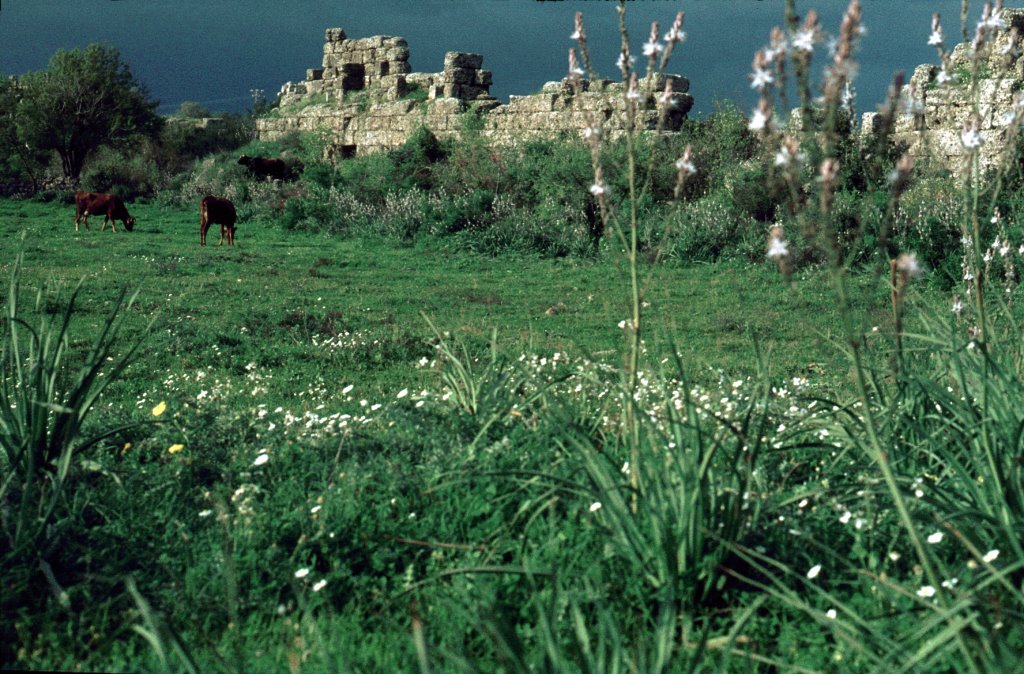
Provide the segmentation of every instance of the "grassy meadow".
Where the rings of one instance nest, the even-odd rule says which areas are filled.
[[[139,223],[135,232],[99,233],[95,215],[88,230],[73,231],[74,206],[8,200],[0,204],[0,224],[12,249],[0,270],[9,278],[16,253],[25,253],[20,278],[26,289],[46,288],[48,302],[56,304],[84,279],[84,291],[77,304],[84,316],[102,317],[123,287],[141,290],[125,339],[135,339],[154,318],[157,325],[145,339],[144,356],[130,371],[135,391],[156,395],[166,373],[211,368],[222,375],[241,374],[248,363],[279,372],[283,381],[271,389],[273,403],[291,397],[297,381],[321,380],[332,385],[355,383],[366,396],[385,398],[399,389],[437,383],[436,372],[414,367],[419,359],[434,356],[430,323],[464,341],[475,357],[485,355],[493,338],[504,355],[564,353],[619,365],[624,338],[618,323],[627,316],[627,271],[615,259],[544,259],[534,255],[490,257],[459,250],[456,242],[429,240],[411,247],[368,238],[339,240],[325,235],[290,232],[262,222],[239,224],[237,246],[198,245],[198,212],[144,204],[132,208]],[[664,355],[677,351],[691,380],[705,384],[757,374],[757,348],[776,378],[815,375],[830,386],[842,381],[842,357],[834,345],[840,329],[827,277],[812,269],[788,287],[770,264],[737,263],[648,268],[645,295],[653,320],[651,348]],[[887,330],[887,290],[866,274],[861,281],[868,318]],[[87,323],[80,338],[90,337]]]
[[[197,214],[184,208],[136,204],[134,232],[74,231],[71,205],[10,200],[0,203],[0,228],[12,247],[2,273],[10,275],[18,252],[21,308],[28,323],[58,316],[80,280],[69,336],[72,351],[82,351],[100,330],[123,288],[140,291],[124,317],[114,354],[142,340],[135,359],[101,396],[82,435],[113,433],[89,448],[70,494],[59,547],[47,552],[54,580],[30,571],[8,577],[6,588],[15,599],[5,661],[27,668],[276,671],[518,670],[529,665],[545,639],[564,650],[561,672],[590,638],[611,651],[600,657],[641,658],[662,629],[658,604],[680,591],[693,618],[666,663],[700,662],[707,667],[825,667],[858,654],[833,631],[785,602],[770,606],[753,585],[678,558],[680,576],[712,587],[666,589],[654,553],[664,516],[686,517],[687,504],[661,500],[695,476],[670,470],[655,512],[619,533],[628,503],[598,507],[628,485],[630,455],[614,432],[621,409],[628,275],[616,258],[578,259],[481,255],[436,238],[410,245],[372,238],[343,239],[242,221],[234,248],[198,245]],[[736,434],[751,423],[768,435],[743,483],[755,495],[733,534],[798,572],[824,561],[842,581],[835,600],[884,607],[897,626],[919,610],[912,601],[874,598],[860,573],[895,573],[899,538],[883,526],[887,518],[869,462],[841,444],[828,442],[832,405],[853,390],[833,293],[825,270],[809,268],[786,283],[772,264],[733,263],[644,267],[650,329],[639,396],[650,415],[643,442],[706,452],[726,475],[709,488],[721,499],[740,485],[728,469]],[[888,289],[866,270],[853,277],[874,366],[888,371],[893,330]],[[946,312],[944,295],[918,284],[913,301],[921,313]],[[705,539],[696,553],[752,571],[751,563]]]
[[[0,164],[0,239],[0,368],[0,667],[19,670],[209,672],[1014,672],[1024,659],[1024,364],[1019,281],[1024,259],[1023,95],[1006,121],[1007,161],[992,172],[979,169],[977,128],[964,130],[965,176],[913,158],[886,140],[901,104],[897,94],[880,112],[880,137],[860,139],[844,99],[860,29],[859,2],[850,3],[820,88],[810,82],[812,53],[827,37],[812,12],[801,22],[789,0],[783,29],[755,59],[753,80],[762,100],[749,118],[728,104],[670,137],[634,132],[613,141],[603,129],[506,148],[489,148],[476,113],[466,110],[459,139],[439,139],[424,127],[393,152],[334,160],[318,134],[254,141],[252,115],[217,130],[154,122],[149,136],[128,135],[90,155],[73,182],[44,179],[57,165],[49,145],[28,146],[8,122],[0,139],[19,151]],[[73,187],[121,195],[137,220],[134,231],[74,230]],[[198,200],[207,193],[230,197],[241,214],[235,246],[199,245]],[[0,106],[30,127],[51,77],[0,86]],[[303,169],[293,181],[257,181],[236,163],[239,154],[282,156]],[[972,53],[972,79],[989,66],[998,21],[988,8]],[[681,40],[681,15],[663,39],[652,29],[648,67]],[[803,110],[800,130],[781,124],[788,77]],[[672,98],[626,88],[624,115]],[[587,64],[581,17],[573,39]]]

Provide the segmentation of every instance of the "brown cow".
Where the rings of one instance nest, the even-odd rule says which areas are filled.
[[[280,159],[267,158],[261,157],[250,157],[243,154],[238,161],[239,164],[247,167],[255,176],[281,180],[284,180],[287,174],[287,167],[284,161]]]
[[[79,231],[79,223],[83,218],[87,230],[88,228],[88,215],[105,215],[101,231],[105,229],[108,219],[113,232],[116,232],[116,220],[122,220],[125,229],[130,232],[134,229],[135,219],[129,215],[124,203],[118,196],[111,194],[87,192],[75,192],[76,216],[75,220],[76,232]]]
[[[221,237],[217,245],[222,245],[226,235],[228,245],[233,245],[237,219],[235,207],[229,199],[224,199],[212,196],[207,196],[202,199],[200,207],[200,240],[201,246],[205,246],[208,229],[211,224],[220,224]]]

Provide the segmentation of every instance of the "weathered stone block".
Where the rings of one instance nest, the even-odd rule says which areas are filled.
[[[397,101],[391,101],[378,104],[372,107],[371,111],[377,110],[378,114],[388,116],[405,116],[417,109],[418,102],[411,100],[401,100]]]
[[[464,106],[463,102],[455,98],[447,97],[449,98],[437,98],[429,103],[428,114],[433,115],[445,115],[458,114],[464,110]]]
[[[334,28],[328,28],[325,32],[325,42],[330,43],[335,42],[343,42],[346,38],[346,33],[342,28],[338,27]]]
[[[483,56],[479,54],[475,54],[458,52],[447,52],[444,61],[444,69],[447,70],[455,68],[462,68],[477,69],[481,68],[483,60]]]
[[[488,114],[500,107],[501,107],[502,103],[496,99],[488,98],[472,104],[473,109],[478,112]]]
[[[926,126],[927,115],[898,114],[894,121],[894,133],[911,133],[924,130]]]
[[[464,68],[454,68],[450,69],[446,68],[442,76],[442,82],[463,85],[475,84],[477,71]]]
[[[323,79],[324,68],[315,68],[313,69],[307,69],[306,74],[306,81],[315,81]]]
[[[981,82],[979,88],[979,100],[989,103],[1001,106],[1007,106],[1011,105],[1015,86],[1019,86],[1019,83],[1006,79],[988,79]]]
[[[665,73],[655,73],[640,80],[639,86],[642,91],[663,91],[667,82],[671,80],[674,92],[683,93],[688,92],[690,84],[688,79],[677,74]]]
[[[410,53],[408,47],[390,47],[383,52],[385,58],[389,61],[396,62],[400,61],[405,62],[409,61]]]
[[[459,97],[466,100],[490,99],[490,96],[488,90],[480,87],[468,85],[462,85]]]
[[[540,94],[525,96],[511,96],[509,101],[508,108],[511,112],[527,113],[540,112],[551,112],[554,108],[554,101],[557,95],[549,93],[542,93]]]

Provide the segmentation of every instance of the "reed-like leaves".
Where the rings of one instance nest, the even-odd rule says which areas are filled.
[[[9,546],[0,561],[4,569],[36,551],[64,500],[76,463],[91,446],[120,429],[114,429],[89,438],[82,437],[84,423],[104,389],[122,374],[141,344],[141,339],[123,346],[120,342],[121,313],[131,307],[135,298],[122,291],[84,358],[71,350],[71,324],[82,283],[78,284],[61,312],[52,315],[45,313],[43,289],[37,291],[34,310],[39,317],[33,325],[23,315],[19,302],[21,293],[19,279],[20,255],[12,272],[0,336],[0,447],[3,451],[3,490],[13,514],[3,520],[12,523],[4,530]]]

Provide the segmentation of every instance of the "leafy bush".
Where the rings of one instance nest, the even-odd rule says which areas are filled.
[[[115,194],[125,200],[134,200],[140,197],[151,197],[157,194],[163,185],[163,177],[153,157],[136,151],[115,150],[103,147],[88,163],[82,174],[81,183],[83,190]]]
[[[724,184],[730,189],[736,210],[762,223],[769,223],[773,221],[782,202],[781,194],[782,186],[776,182],[772,173],[767,167],[760,163],[754,161],[737,165],[725,175]]]
[[[493,212],[493,208],[495,196],[491,191],[476,189],[468,194],[458,195],[445,200],[436,211],[432,208],[426,226],[426,231],[433,234],[453,234],[468,229],[479,230],[485,228],[488,219]]]
[[[388,154],[392,166],[391,177],[394,188],[403,189],[414,188],[428,190],[434,185],[433,174],[433,166],[444,159],[447,153],[435,135],[424,126],[418,127],[402,146]]]
[[[163,161],[168,171],[177,173],[188,169],[195,160],[214,154],[239,148],[250,141],[253,133],[251,122],[242,116],[233,114],[224,114],[202,126],[197,126],[191,117],[173,117],[168,120],[160,134],[160,142],[164,151]]]
[[[962,258],[961,225],[964,216],[962,193],[953,178],[930,177],[914,183],[902,197],[893,228],[892,237],[895,246],[900,250],[914,250],[926,268],[933,271],[932,278],[943,287],[948,288],[959,282],[962,276],[960,266]]]
[[[737,258],[743,256],[744,228],[756,233],[758,257],[763,246],[764,226],[738,213],[727,190],[719,188],[697,201],[679,203],[665,220],[664,242],[666,258],[681,262],[712,261],[724,258]]]

